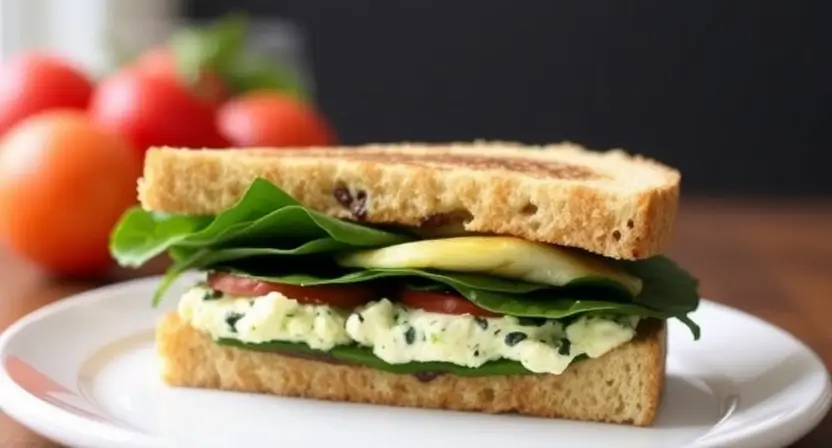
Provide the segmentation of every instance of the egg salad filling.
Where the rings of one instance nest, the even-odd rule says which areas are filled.
[[[259,297],[239,297],[218,292],[200,284],[186,292],[179,303],[179,316],[193,327],[209,334],[215,339],[231,339],[250,344],[278,341],[302,343],[313,349],[325,352],[337,346],[356,345],[369,348],[376,357],[389,364],[403,364],[415,362],[445,362],[468,368],[478,368],[489,362],[502,359],[519,362],[529,372],[560,374],[579,356],[598,357],[634,338],[639,318],[634,316],[611,317],[598,315],[583,315],[568,322],[549,319],[521,318],[512,316],[488,317],[435,313],[406,307],[386,299],[371,302],[353,310],[347,311],[324,305],[302,304],[275,291]]]
[[[249,343],[260,343],[278,340],[282,341],[303,343],[316,350],[329,350],[335,346],[353,342],[345,329],[348,312],[323,305],[305,305],[276,292],[255,298],[226,295],[212,290],[206,286],[197,286],[185,293],[179,303],[178,312],[181,318],[196,328],[209,334],[215,339],[227,338]]]
[[[393,364],[419,362],[442,361],[476,369],[489,361],[507,359],[519,362],[530,372],[561,374],[579,354],[595,358],[635,337],[638,318],[630,316],[620,319],[583,315],[567,325],[556,320],[538,319],[525,319],[509,316],[490,318],[466,315],[456,316],[405,308],[386,299],[371,303],[350,315],[346,327],[348,334],[359,344],[372,348],[374,354],[384,361]]]

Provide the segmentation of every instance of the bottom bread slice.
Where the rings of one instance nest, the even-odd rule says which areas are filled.
[[[664,321],[650,320],[641,322],[635,339],[601,357],[577,362],[560,375],[551,374],[473,377],[445,374],[429,379],[406,374],[393,374],[361,366],[338,364],[218,345],[207,335],[192,328],[175,313],[170,313],[161,320],[157,328],[157,350],[162,359],[162,379],[171,386],[218,389],[330,400],[490,413],[513,412],[535,416],[649,426],[655,420],[665,384],[666,328]]]

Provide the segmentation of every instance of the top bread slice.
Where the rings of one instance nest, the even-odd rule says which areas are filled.
[[[261,148],[231,150],[152,148],[147,152],[143,177],[139,183],[139,198],[144,209],[177,214],[214,215],[234,205],[255,178],[263,178],[275,184],[306,206],[335,217],[368,223],[424,227],[461,223],[467,231],[517,236],[529,240],[579,248],[615,259],[641,259],[663,253],[670,239],[678,207],[680,173],[655,161],[616,150],[597,152],[570,143],[542,146],[527,146],[513,143],[475,142],[451,144],[377,144],[353,147],[286,149]]]

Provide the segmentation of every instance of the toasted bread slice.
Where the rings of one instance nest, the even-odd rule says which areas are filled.
[[[636,339],[598,358],[577,362],[560,375],[547,374],[512,376],[466,377],[445,374],[423,381],[412,375],[387,373],[366,367],[323,362],[218,345],[207,335],[192,328],[175,313],[169,313],[157,326],[157,348],[162,360],[162,379],[171,386],[216,389],[385,405],[494,413],[514,412],[533,416],[649,426],[654,421],[661,399],[665,381],[666,329],[664,321],[652,320],[642,322]]]
[[[677,210],[680,176],[678,172],[651,160],[627,155],[621,151],[593,152],[571,144],[531,147],[507,143],[477,143],[445,145],[371,145],[362,147],[291,150],[260,149],[244,150],[181,150],[157,147],[148,151],[138,196],[146,209],[171,213],[215,214],[232,206],[256,177],[268,179],[310,208],[341,218],[371,223],[416,226],[462,223],[467,231],[511,235],[531,240],[585,249],[611,258],[640,259],[661,253],[669,241]]]

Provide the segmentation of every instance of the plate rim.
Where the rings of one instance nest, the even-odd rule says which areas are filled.
[[[104,423],[66,411],[29,393],[8,375],[4,366],[0,363],[0,410],[20,424],[45,437],[54,440],[65,440],[69,437],[86,445],[92,442],[118,446],[155,447],[171,443],[161,437]],[[804,355],[808,355],[814,365],[824,375],[824,386],[807,406],[800,408],[786,419],[776,424],[756,424],[733,429],[723,434],[718,424],[710,431],[692,442],[693,447],[707,447],[742,442],[777,442],[791,443],[806,435],[819,424],[832,408],[832,376],[819,355],[808,345],[785,329],[743,310],[702,297],[697,312],[702,309],[703,304],[720,312],[751,320],[795,344]],[[113,283],[67,296],[30,312],[13,322],[0,336],[0,361],[5,360],[7,345],[25,328],[47,317],[75,307],[90,306],[89,302],[105,300],[116,291],[157,284],[164,276],[156,275]],[[180,281],[191,277],[195,273],[186,273]],[[780,436],[772,438],[771,433]]]
[[[29,393],[9,376],[4,365],[6,347],[24,328],[49,316],[77,306],[83,306],[88,302],[93,302],[109,295],[115,290],[126,289],[145,283],[161,281],[162,276],[157,275],[113,283],[64,297],[28,313],[11,324],[0,335],[0,411],[22,425],[48,439],[59,442],[67,439],[69,434],[83,446],[104,443],[108,446],[131,447],[151,447],[166,446],[166,442],[158,437],[96,421],[61,409]],[[84,428],[89,430],[72,430],[75,428]]]

